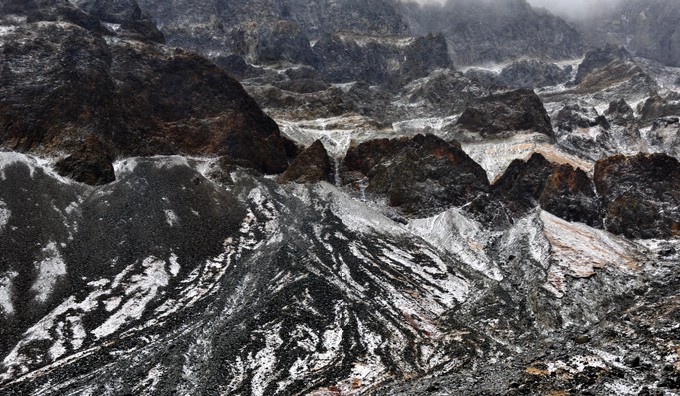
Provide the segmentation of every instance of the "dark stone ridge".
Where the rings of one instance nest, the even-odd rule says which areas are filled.
[[[593,226],[601,226],[601,206],[595,192],[594,185],[586,173],[567,164],[556,164],[548,161],[541,154],[535,153],[527,160],[514,160],[504,174],[493,184],[493,192],[505,205],[514,218],[520,218],[534,208],[538,206],[565,220],[581,222]]]
[[[321,37],[313,48],[318,60],[318,69],[328,81],[338,83],[355,81],[399,87],[412,80],[426,76],[436,69],[444,69],[453,67],[447,52],[446,43],[442,35],[429,35],[425,37],[409,38],[395,38],[391,39],[348,36],[337,34],[328,34]]]
[[[680,164],[678,160],[665,154],[641,154],[634,156],[617,155],[597,162],[595,168],[594,179],[598,192],[604,201],[605,209],[604,225],[607,230],[631,238],[664,238],[680,235]]]
[[[248,62],[254,64],[274,64],[282,62],[298,63],[312,65],[317,61],[310,45],[309,39],[299,25],[294,22],[283,20],[278,20],[269,23],[262,21],[245,22],[236,26],[228,32],[228,38],[232,54],[243,57]]]
[[[526,0],[479,1],[475,0],[447,0],[443,5],[434,3],[424,6],[415,1],[403,2],[400,5],[413,33],[421,35],[437,32],[442,32],[446,38],[452,59],[456,65],[470,65],[519,59],[523,57],[539,58],[548,60],[561,59],[572,59],[582,55],[583,45],[580,35],[575,28],[563,20],[545,11],[532,8]]]
[[[237,81],[226,75],[222,69],[194,53],[149,42],[121,39],[105,41],[99,31],[86,30],[75,24],[40,23],[21,23],[4,32],[0,51],[0,146],[13,150],[46,154],[79,152],[82,143],[92,135],[110,150],[110,157],[160,154],[225,155],[248,160],[254,168],[267,173],[280,173],[286,169],[289,161],[286,139],[282,138],[277,125],[265,115]]]
[[[418,135],[412,138],[404,138],[392,140],[382,139],[367,142],[351,148],[343,162],[343,169],[360,172],[368,179],[367,193],[386,197],[390,206],[399,208],[408,216],[423,217],[440,212],[454,206],[462,206],[489,192],[489,184],[485,171],[457,146],[449,143],[433,135]]]
[[[457,127],[474,135],[471,139],[485,139],[502,138],[511,136],[521,131],[530,131],[544,134],[553,140],[554,136],[550,119],[540,99],[533,91],[520,89],[508,92],[498,93],[479,99],[464,110],[457,123]]]
[[[558,130],[571,132],[579,128],[589,128],[599,126],[606,130],[610,129],[610,125],[606,117],[597,113],[596,109],[592,108],[583,108],[577,104],[566,104],[558,113],[554,120],[555,125],[557,126]]]
[[[608,110],[605,111],[605,114],[613,124],[622,125],[629,125],[635,121],[635,117],[633,109],[629,106],[625,99],[622,98],[616,101],[612,101],[609,105]]]
[[[546,182],[542,193],[539,199],[540,206],[555,215],[568,221],[581,222],[593,227],[602,227],[601,203],[595,191],[594,183],[582,169],[573,167],[567,163],[561,165],[554,165],[554,170]]]
[[[514,63],[504,68],[498,76],[500,83],[510,87],[532,89],[550,86],[554,86],[568,82],[571,78],[572,70],[571,66],[563,68],[551,63],[535,60],[523,60]]]
[[[111,155],[111,150],[103,145],[99,140],[90,135],[78,151],[56,163],[55,168],[59,174],[89,185],[102,185],[115,181],[115,176],[114,169],[112,163],[114,158]]]
[[[594,49],[586,53],[584,60],[578,67],[576,76],[574,81],[576,93],[583,94],[597,92],[621,83],[626,82],[626,89],[630,91],[637,91],[645,93],[650,93],[655,91],[657,87],[656,83],[633,59],[629,52],[624,48],[611,45],[605,47]]]
[[[547,160],[541,154],[535,153],[526,161],[518,159],[513,161],[502,176],[493,184],[493,191],[507,207],[514,217],[518,218],[523,216],[531,209],[536,207],[543,192],[546,182],[552,174],[554,169],[555,165]]]
[[[299,155],[295,159],[286,171],[279,177],[279,181],[283,183],[293,182],[300,183],[316,183],[322,181],[331,182],[334,170],[327,152],[323,144],[320,140],[316,140],[312,145],[307,148]]]
[[[680,95],[675,93],[670,93],[665,96],[655,94],[651,96],[638,108],[641,124],[645,126],[651,125],[656,119],[663,117],[676,116],[680,116]]]

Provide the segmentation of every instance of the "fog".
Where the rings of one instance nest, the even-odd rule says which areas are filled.
[[[606,10],[622,0],[526,0],[535,7],[544,8],[557,15],[570,19],[582,19],[592,17],[605,12]],[[422,4],[442,4],[448,2],[448,0],[414,0]],[[497,1],[508,1],[506,0],[494,0]],[[493,0],[484,0],[487,1],[495,1]]]
[[[604,12],[606,9],[611,7],[622,0],[528,0],[534,7],[543,7],[557,15],[573,19],[581,19],[591,17]]]

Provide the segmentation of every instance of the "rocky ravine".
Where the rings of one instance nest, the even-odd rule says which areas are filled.
[[[677,95],[665,82],[668,69],[647,64],[614,46],[594,51],[569,65],[525,62],[486,72],[492,79],[457,72],[445,64],[403,62],[379,78],[361,74],[342,77],[358,81],[329,82],[314,65],[229,63],[242,66],[245,87],[282,124],[282,131],[222,68],[192,52],[164,45],[148,14],[132,1],[93,1],[4,2],[0,39],[2,65],[0,188],[0,390],[7,395],[148,394],[336,395],[341,394],[678,394],[680,386],[678,276],[680,217]],[[293,20],[302,34],[329,40],[333,48],[357,48],[347,63],[371,53],[403,54],[413,45],[442,52],[441,38],[412,39],[378,1],[370,12],[353,2],[306,3],[287,8],[278,3],[257,2],[263,15],[238,14],[241,32],[258,32],[248,21]],[[500,86],[523,86],[534,70],[556,71],[565,72],[536,92]],[[211,6],[207,1],[186,14],[195,29]],[[248,2],[224,2],[247,12]]]

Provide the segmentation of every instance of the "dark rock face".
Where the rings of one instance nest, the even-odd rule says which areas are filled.
[[[618,155],[597,162],[595,169],[594,179],[598,192],[604,200],[606,216],[603,224],[607,230],[631,238],[664,238],[680,234],[680,164],[677,159],[664,154],[640,154],[632,157]]]
[[[566,104],[558,113],[554,120],[555,125],[557,126],[558,130],[570,132],[578,128],[589,128],[599,126],[606,130],[610,129],[610,125],[606,117],[598,114],[596,109],[592,108],[582,108],[577,104]]]
[[[547,161],[541,154],[535,153],[527,161],[517,160],[513,161],[501,178],[496,181],[493,186],[493,192],[509,210],[513,217],[520,218],[534,208],[538,206],[565,220],[580,222],[593,226],[601,226],[601,206],[595,192],[594,184],[583,170],[574,168],[567,164],[560,165]]]
[[[97,31],[89,31],[73,24],[41,23],[28,23],[7,29],[3,34],[0,75],[0,123],[3,127],[0,136],[0,144],[6,148],[27,152],[49,153],[58,152],[75,153],[92,134],[110,150],[109,155],[147,155],[176,153],[225,155],[247,159],[253,167],[267,173],[280,173],[286,169],[288,162],[285,139],[280,136],[277,125],[264,114],[238,83],[213,64],[193,53],[144,42],[117,39],[107,42]]]
[[[116,23],[121,24],[127,21],[133,21],[142,19],[142,12],[135,0],[114,0],[110,1],[98,0],[76,0],[74,3],[77,7],[91,15],[105,22]]]
[[[316,140],[311,146],[307,148],[299,155],[295,159],[287,170],[279,177],[279,181],[285,183],[289,182],[304,183],[315,183],[323,181],[331,182],[333,172],[337,172],[332,166],[329,156],[324,146],[320,140]]]
[[[531,89],[557,85],[565,83],[570,80],[572,72],[571,66],[562,68],[554,64],[535,60],[523,60],[512,64],[504,68],[498,76],[499,83],[515,88],[520,88]]]
[[[414,1],[402,4],[403,12],[413,33],[422,35],[441,31],[446,38],[453,62],[457,65],[470,65],[491,62],[498,62],[526,57],[549,59],[574,58],[582,54],[583,46],[579,33],[568,23],[544,11],[534,9],[524,0],[507,0],[491,2],[483,2],[471,0],[449,0],[442,5],[434,4],[422,6]]]
[[[665,96],[655,94],[651,96],[639,107],[641,125],[651,125],[657,118],[672,116],[680,116],[680,95],[674,93],[670,93]]]
[[[650,93],[655,91],[657,87],[656,82],[643,71],[641,67],[634,62],[630,54],[625,48],[609,45],[605,47],[592,50],[587,53],[583,62],[579,65],[574,82],[576,92],[582,94],[596,92],[621,83],[626,82],[625,87],[618,89],[625,89],[627,93],[631,91],[645,93]]]
[[[426,76],[436,69],[444,69],[452,67],[447,51],[446,44],[442,35],[430,35],[425,37],[394,39],[368,38],[337,35],[324,35],[314,46],[314,52],[318,59],[318,69],[329,81],[339,83],[343,82],[360,81],[373,84],[400,86],[409,81]]]
[[[593,227],[602,227],[601,203],[595,192],[594,183],[582,169],[566,164],[554,166],[553,172],[545,183],[543,191],[539,199],[540,206],[544,209],[563,219],[573,222],[580,222]]]
[[[535,153],[527,161],[519,160],[514,160],[507,169],[505,173],[494,183],[493,188],[494,192],[507,207],[514,217],[518,218],[523,216],[527,211],[536,207],[543,192],[547,181],[553,173],[554,168],[554,164],[546,160],[541,154]]]
[[[478,100],[465,109],[457,123],[457,127],[474,135],[481,139],[494,138],[501,138],[511,136],[520,131],[531,131],[544,134],[552,140],[554,136],[550,119],[540,99],[532,90],[517,90],[503,93],[493,94]]]
[[[112,163],[114,159],[110,153],[110,149],[106,147],[99,141],[90,134],[80,150],[56,163],[55,167],[57,172],[61,175],[89,185],[102,185],[115,181],[115,176],[114,169]]]
[[[369,181],[365,192],[387,197],[389,206],[400,208],[407,215],[420,217],[439,212],[453,206],[462,206],[488,193],[489,185],[485,171],[457,146],[450,144],[432,135],[419,135],[411,139],[388,140],[384,139],[364,143],[350,149],[342,165],[346,170],[361,172]]]
[[[625,99],[621,98],[621,99],[611,102],[608,109],[604,114],[610,119],[613,124],[620,125],[629,125],[635,121],[635,117],[633,109],[628,105]]]

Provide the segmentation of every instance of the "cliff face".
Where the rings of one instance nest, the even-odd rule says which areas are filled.
[[[221,69],[194,53],[161,45],[155,41],[155,33],[149,40],[140,35],[130,36],[122,26],[120,35],[89,15],[65,2],[55,2],[44,6],[36,6],[35,10],[16,8],[17,15],[28,14],[27,19],[4,27],[0,32],[1,47],[0,96],[0,144],[7,149],[53,155],[81,153],[81,160],[87,156],[81,152],[87,141],[109,160],[117,156],[168,154],[204,154],[225,155],[249,161],[253,167],[265,172],[283,172],[289,163],[285,140],[280,136],[277,125],[263,113],[238,82],[225,74]]]
[[[648,1],[634,0],[623,0],[606,13],[580,23],[587,41],[594,45],[601,45],[605,42],[626,46],[628,50],[640,56],[652,59],[670,66],[680,66],[680,32],[677,28],[677,24],[680,17],[680,4],[673,0],[652,0]]]
[[[524,0],[479,1],[473,0],[450,0],[441,4],[434,4],[422,6],[414,2],[406,2],[401,6],[413,34],[424,34],[434,32],[442,32],[446,38],[452,60],[458,66],[507,61],[525,57],[545,59],[565,59],[578,57],[584,50],[580,35],[575,28],[561,19],[545,11],[534,9]]]

